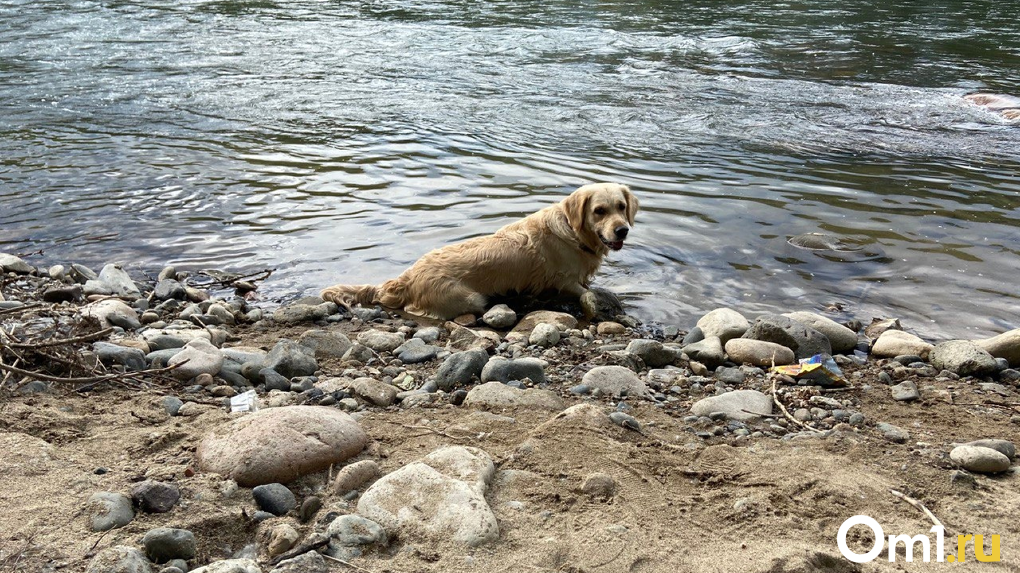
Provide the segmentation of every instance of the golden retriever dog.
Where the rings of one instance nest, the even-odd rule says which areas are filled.
[[[450,319],[463,314],[480,314],[484,312],[491,295],[538,294],[544,291],[556,291],[578,297],[587,316],[594,316],[596,298],[588,289],[589,282],[608,253],[622,249],[638,210],[638,202],[626,185],[600,183],[582,186],[560,202],[503,227],[491,235],[476,238],[437,249],[426,254],[398,277],[379,285],[336,285],[321,291],[322,298],[348,307],[355,303],[374,304],[436,319]]]

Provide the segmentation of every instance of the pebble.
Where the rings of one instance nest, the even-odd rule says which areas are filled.
[[[382,330],[369,330],[360,333],[357,337],[357,342],[377,352],[390,352],[394,350],[404,343],[404,336],[399,333],[380,331]]]
[[[527,357],[509,360],[501,357],[495,357],[488,360],[481,372],[481,382],[488,382],[497,381],[505,384],[513,380],[529,379],[536,384],[542,384],[546,382],[545,370],[546,362],[536,358]]]
[[[323,302],[316,304],[312,304],[296,303],[281,307],[275,310],[272,315],[273,321],[282,324],[296,324],[304,322],[314,322],[323,320],[338,310],[334,302]]]
[[[33,272],[34,268],[22,259],[14,255],[4,253],[0,253],[0,270],[4,273],[29,274]]]
[[[524,390],[512,387],[500,382],[493,381],[482,384],[471,389],[462,403],[466,406],[477,406],[491,408],[535,408],[553,410],[560,410],[564,408],[564,403],[558,394],[550,390],[534,389]]]
[[[960,445],[985,447],[993,449],[1003,454],[1011,461],[1015,460],[1016,454],[1016,449],[1014,444],[1010,441],[999,439],[980,439]]]
[[[276,343],[265,359],[264,366],[272,369],[283,376],[289,378],[314,375],[318,367],[314,351],[294,341],[283,339]]]
[[[322,507],[322,499],[319,497],[314,495],[308,497],[303,501],[299,510],[299,521],[306,524],[312,520]]]
[[[90,531],[99,532],[122,527],[130,523],[134,516],[131,500],[123,494],[114,492],[97,492],[88,499],[88,506],[91,513],[90,522]]]
[[[147,366],[146,354],[138,348],[128,347],[101,341],[93,342],[93,351],[104,365],[121,365],[127,370],[135,371],[144,370]]]
[[[618,397],[623,396],[645,397],[649,394],[648,388],[632,370],[621,366],[610,365],[612,366],[600,366],[590,369],[582,378],[581,383],[591,389]]]
[[[611,499],[615,494],[617,487],[617,483],[615,479],[608,474],[601,472],[596,472],[585,477],[581,485],[581,491],[586,494],[595,498],[605,500]]]
[[[151,565],[143,553],[136,548],[120,545],[102,549],[89,563],[86,573],[152,573]]]
[[[911,381],[905,381],[890,388],[892,398],[897,401],[910,401],[919,399],[920,395],[917,387],[915,383]]]
[[[832,349],[829,340],[824,334],[813,328],[781,315],[767,314],[757,318],[744,335],[745,338],[760,340],[776,343],[791,349],[797,359],[808,358],[816,354],[832,354]]]
[[[348,387],[352,393],[366,401],[376,406],[385,407],[392,405],[396,400],[398,390],[392,385],[367,377],[361,377],[354,380]]]
[[[979,473],[997,473],[1005,471],[1010,468],[1010,459],[1001,452],[991,448],[971,445],[962,445],[951,449],[950,456],[952,461],[966,470]]]
[[[257,486],[252,490],[252,494],[259,508],[277,516],[285,515],[293,509],[297,507],[297,502],[293,493],[285,485],[278,483],[272,483]]]
[[[769,367],[773,365],[782,365],[793,364],[796,360],[794,352],[786,347],[776,343],[745,338],[735,338],[726,342],[724,347],[725,353],[731,361],[740,364],[749,364],[762,367]]]
[[[42,295],[42,301],[51,303],[72,302],[81,300],[83,296],[83,291],[81,285],[71,285],[69,286],[58,286],[47,288]]]
[[[242,559],[227,559],[213,562],[205,566],[190,571],[190,573],[263,573],[257,562],[253,559],[244,558]]]
[[[196,338],[185,344],[183,350],[176,354],[167,361],[168,366],[181,365],[170,372],[178,380],[189,380],[203,373],[214,375],[218,373],[223,363],[223,356],[219,349],[203,338]]]
[[[626,327],[617,322],[609,321],[598,323],[597,330],[597,334],[604,336],[622,335],[626,333]]]
[[[609,414],[610,420],[617,425],[625,428],[640,432],[641,428],[640,423],[632,416],[623,412],[616,411]]]
[[[132,488],[131,497],[137,507],[147,513],[166,513],[175,507],[180,500],[180,491],[176,485],[152,480],[146,480],[137,484]]]
[[[499,304],[492,307],[482,315],[482,321],[490,327],[501,330],[510,328],[517,322],[517,313],[505,304]]]
[[[346,362],[349,361],[359,362],[363,364],[368,364],[372,359],[376,358],[376,354],[369,348],[359,343],[354,343],[348,351],[343,355],[342,360]]]
[[[259,378],[265,385],[266,392],[273,390],[284,391],[290,391],[291,382],[288,378],[281,375],[271,368],[264,368],[258,371]]]
[[[727,308],[718,308],[702,316],[697,322],[696,327],[706,339],[715,337],[720,339],[720,344],[724,344],[729,340],[743,336],[750,327],[749,321],[737,311]],[[685,344],[689,343],[685,338]]]
[[[444,361],[436,373],[435,380],[438,388],[448,392],[454,388],[468,384],[475,378],[480,377],[485,366],[489,359],[488,353],[482,349],[476,349],[451,354]]]
[[[367,545],[385,545],[387,541],[387,534],[383,527],[374,521],[358,515],[342,515],[333,520],[329,525],[326,532],[329,537],[331,546],[353,547]]]
[[[435,346],[429,345],[422,340],[417,338],[411,338],[394,350],[394,354],[405,364],[414,364],[426,362],[433,360],[441,349]]]
[[[300,538],[300,534],[294,527],[287,523],[282,523],[275,526],[270,532],[267,546],[267,550],[270,557],[275,557],[286,552],[296,545]]]
[[[994,374],[999,371],[994,357],[975,343],[970,341],[957,340],[942,342],[934,346],[929,355],[930,362],[936,369],[947,370],[961,376],[981,376]]]
[[[691,414],[701,416],[707,416],[715,412],[723,412],[727,419],[739,421],[749,421],[759,419],[763,415],[767,416],[772,414],[773,408],[773,401],[769,396],[755,390],[738,390],[715,396],[701,399],[693,404],[691,408]]]
[[[196,540],[194,534],[189,530],[162,527],[147,531],[142,540],[146,556],[155,563],[164,563],[173,559],[180,559],[189,560],[196,556]]]
[[[809,312],[792,312],[783,315],[820,332],[829,340],[833,353],[844,354],[852,351],[858,343],[858,337],[856,332],[824,316]]]
[[[134,299],[139,298],[141,294],[138,287],[125,271],[119,266],[115,264],[108,264],[103,267],[98,276],[98,280],[106,286],[112,294],[125,298]]]
[[[441,335],[441,329],[438,327],[427,327],[423,328],[419,328],[412,337],[420,339],[429,344],[437,342]]]
[[[736,367],[727,367],[719,366],[715,372],[715,378],[722,383],[729,385],[741,385],[745,380],[745,375],[744,371]]]
[[[639,356],[649,368],[660,368],[674,363],[677,358],[677,353],[673,350],[654,340],[644,339],[636,339],[630,341],[626,348],[626,351]]]
[[[529,336],[529,343],[535,345],[547,348],[554,346],[559,343],[561,337],[559,329],[554,325],[547,323],[538,323],[532,330]]]
[[[156,300],[164,301],[169,299],[182,300],[186,300],[187,294],[185,287],[179,281],[168,278],[157,281],[151,296]]]
[[[280,562],[276,567],[272,569],[271,573],[329,573],[330,569],[326,564],[324,557],[319,553],[315,551],[310,551],[297,556]]]
[[[883,422],[876,424],[876,429],[881,432],[884,438],[889,441],[895,443],[906,443],[909,439],[909,433],[902,428],[891,424]]]
[[[722,340],[716,336],[712,336],[700,341],[682,347],[682,352],[688,356],[691,360],[703,365],[708,368],[714,368],[723,364],[727,358],[723,348]]]
[[[877,357],[894,357],[902,355],[912,355],[926,358],[934,347],[916,336],[901,330],[885,330],[874,343],[871,350],[872,354]]]

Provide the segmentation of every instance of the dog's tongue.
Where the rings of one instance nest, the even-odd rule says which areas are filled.
[[[607,243],[610,248],[615,251],[621,250],[623,248],[624,242],[622,241],[615,241]]]

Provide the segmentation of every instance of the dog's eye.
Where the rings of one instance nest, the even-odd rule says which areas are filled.
[[[601,207],[596,207],[594,210],[594,214],[600,216],[605,215],[606,211],[605,208]]]
[[[622,202],[620,202],[617,207],[619,209],[617,210],[623,211],[626,209],[626,205]]]

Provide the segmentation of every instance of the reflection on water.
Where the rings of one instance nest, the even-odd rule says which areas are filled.
[[[859,319],[891,313],[924,333],[945,336],[983,335],[1020,325],[1015,279],[1020,246],[1020,128],[960,98],[973,90],[1020,92],[1020,5],[1007,2],[846,2],[776,3],[759,1],[495,2],[379,0],[373,2],[99,1],[11,1],[0,6],[0,252],[46,251],[34,263],[123,261],[140,274],[168,261],[182,268],[279,269],[266,289],[269,297],[311,292],[338,281],[370,282],[392,277],[430,248],[486,233],[560,198],[580,184],[606,179],[631,184],[643,207],[628,248],[611,256],[598,281],[622,294],[638,317],[689,326],[702,311],[728,304],[748,314],[842,303]],[[804,232],[837,235],[875,256],[835,256],[792,248],[787,239]]]

